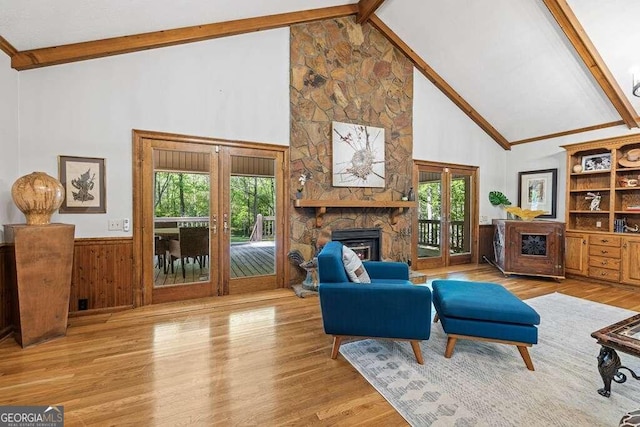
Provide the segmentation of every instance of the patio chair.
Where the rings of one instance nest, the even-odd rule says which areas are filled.
[[[169,250],[169,240],[165,239],[160,236],[155,236],[154,247],[155,245],[155,254],[158,259],[158,268],[162,265],[163,273],[166,274],[167,272],[167,254]]]
[[[181,260],[182,272],[183,278],[186,278],[185,268],[185,258],[193,258],[199,265],[202,269],[206,264],[206,259],[209,254],[209,229],[206,227],[179,227],[179,240],[169,240],[169,249],[171,269],[173,273],[174,261],[178,259]]]

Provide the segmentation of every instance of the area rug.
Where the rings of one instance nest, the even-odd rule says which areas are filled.
[[[591,332],[635,314],[630,311],[555,293],[525,301],[538,311],[542,320],[539,330],[539,343],[529,349],[536,371],[532,372],[527,370],[515,346],[484,342],[458,340],[452,359],[444,359],[446,337],[439,323],[433,325],[430,339],[421,344],[425,365],[417,365],[410,343],[370,339],[343,344],[340,352],[383,396],[412,426],[617,426],[621,417],[628,411],[640,408],[640,382],[630,378],[623,384],[613,383],[611,398],[604,398],[596,392],[603,385],[597,369],[597,356],[600,348],[590,336]],[[633,369],[640,368],[640,359],[619,352],[623,364]]]

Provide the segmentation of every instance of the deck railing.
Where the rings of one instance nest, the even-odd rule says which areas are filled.
[[[258,214],[251,233],[249,241],[252,241],[273,240],[275,231],[275,216],[263,216],[260,214]]]
[[[169,223],[176,224],[175,227],[209,227],[209,217],[156,217],[153,221],[157,224],[159,223],[164,224]]]
[[[441,220],[432,220],[418,219],[418,244],[426,246],[437,247],[441,246]],[[455,253],[460,253],[465,252],[465,236],[464,221],[452,221],[450,224],[450,249]]]

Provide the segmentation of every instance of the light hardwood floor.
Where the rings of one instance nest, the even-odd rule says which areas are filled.
[[[299,299],[289,290],[279,290],[248,296],[236,296],[157,305],[124,312],[71,319],[67,336],[23,350],[10,338],[0,343],[0,405],[64,405],[66,425],[182,425],[196,423],[203,425],[405,425],[404,419],[340,356],[335,361],[329,358],[332,339],[323,333],[317,297]],[[640,290],[626,289],[568,279],[560,282],[512,276],[505,279],[494,267],[483,265],[478,268],[458,266],[458,273],[450,270],[425,271],[430,279],[448,277],[501,283],[524,299],[554,292],[559,292],[640,312]],[[433,348],[439,354],[445,349]]]

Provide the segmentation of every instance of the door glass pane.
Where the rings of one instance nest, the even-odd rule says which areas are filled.
[[[442,254],[442,230],[441,226],[442,216],[442,172],[434,172],[420,171],[419,175],[418,198],[418,258],[440,257]]]
[[[210,154],[201,153],[165,150],[154,150],[154,286],[158,287],[188,283],[209,282],[209,255],[210,179],[209,173]]]
[[[454,173],[451,180],[450,201],[450,251],[451,255],[469,254],[471,245],[470,199],[471,193],[471,177],[468,175]]]
[[[231,169],[229,203],[230,239],[230,279],[275,274],[276,196],[275,163],[274,159],[240,156],[231,156]]]

